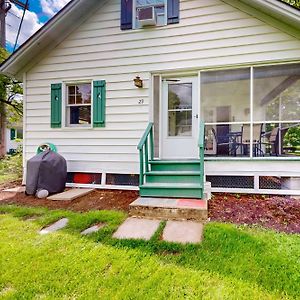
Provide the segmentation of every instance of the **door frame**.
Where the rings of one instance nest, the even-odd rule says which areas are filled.
[[[195,85],[196,85],[194,90],[195,92],[195,100],[197,107],[195,112],[198,116],[198,117],[195,123],[196,128],[194,129],[195,131],[195,137],[198,141],[198,133],[201,115],[200,114],[200,72],[196,73],[190,74],[178,74],[178,76],[173,76],[175,75],[169,76],[160,76],[161,79],[160,82],[159,113],[159,159],[162,159],[164,134],[164,126],[163,122],[164,114],[163,106],[164,92],[164,82],[168,80],[176,80],[176,79],[189,81],[191,82]],[[189,159],[197,159],[198,157],[193,158],[189,157],[185,158],[169,158],[176,160],[176,159],[180,160]],[[198,146],[197,148],[197,154],[198,152]],[[193,117],[194,119],[194,115],[193,113]],[[154,106],[153,109],[154,111]]]

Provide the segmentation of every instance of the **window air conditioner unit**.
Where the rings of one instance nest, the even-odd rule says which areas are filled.
[[[153,6],[149,6],[151,7],[146,7],[138,8],[137,13],[137,18],[141,26],[143,27],[145,26],[156,25],[156,18],[155,7]]]

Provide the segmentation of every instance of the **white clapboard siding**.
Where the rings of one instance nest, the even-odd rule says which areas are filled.
[[[68,160],[68,171],[74,171],[129,173],[138,173],[139,161],[138,152],[136,147],[150,119],[151,73],[192,71],[225,66],[255,64],[267,62],[300,60],[300,41],[288,34],[253,16],[237,9],[220,0],[198,0],[180,1],[180,23],[162,27],[124,31],[120,31],[120,0],[111,0],[98,10],[85,22],[27,73],[26,92],[26,160],[34,155],[38,145],[44,142],[52,142],[58,147],[58,151]],[[50,129],[50,83],[100,80],[105,78],[107,91],[106,100],[106,128],[70,128]],[[144,89],[138,89],[133,84],[133,79],[138,75],[143,79]],[[223,169],[229,164],[220,164]]]

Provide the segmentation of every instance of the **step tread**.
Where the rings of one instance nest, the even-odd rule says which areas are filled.
[[[200,160],[150,160],[149,163],[152,164],[196,164],[196,163],[200,164]]]
[[[154,188],[171,189],[169,188],[176,189],[199,189],[203,188],[202,185],[193,183],[179,183],[181,184],[175,183],[145,183],[139,188]]]
[[[148,171],[150,172],[145,172],[146,175],[152,175],[156,176],[156,175],[160,176],[161,175],[171,175],[169,176],[176,175],[199,175],[200,177],[200,171]]]

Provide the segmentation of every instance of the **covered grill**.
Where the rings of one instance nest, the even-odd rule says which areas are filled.
[[[50,194],[55,193],[59,193],[64,191],[67,179],[67,167],[66,160],[62,156],[57,153],[50,150],[45,151],[36,155],[27,162],[26,187],[26,194],[30,195],[34,195],[38,190],[46,190]]]

